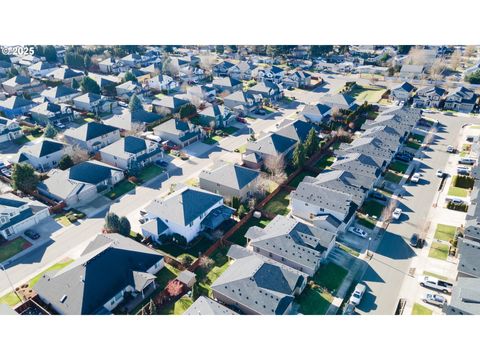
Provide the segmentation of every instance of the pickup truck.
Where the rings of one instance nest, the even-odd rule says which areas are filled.
[[[431,276],[420,276],[418,279],[420,286],[440,291],[447,294],[451,293],[452,288],[453,284],[450,283]]]

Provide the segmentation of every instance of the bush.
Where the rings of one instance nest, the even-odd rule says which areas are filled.
[[[469,176],[460,175],[456,175],[454,179],[454,186],[466,189],[472,189],[474,185],[474,178]]]
[[[468,210],[468,205],[466,204],[454,204],[453,202],[449,201],[447,205],[447,208],[453,210],[464,212],[467,212]]]

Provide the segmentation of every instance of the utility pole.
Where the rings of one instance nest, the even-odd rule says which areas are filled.
[[[22,303],[23,303],[23,301],[21,297],[19,295],[15,289],[7,272],[3,264],[1,263],[0,262],[0,267],[3,271],[4,272],[12,290]]]

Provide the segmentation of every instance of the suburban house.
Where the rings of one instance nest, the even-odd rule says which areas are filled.
[[[155,135],[158,135],[163,140],[171,141],[172,142],[181,148],[189,145],[199,140],[202,135],[199,129],[191,123],[173,118],[157,126],[153,130]]]
[[[443,309],[446,315],[480,315],[480,278],[459,278],[453,287],[450,301]]]
[[[446,90],[437,86],[428,86],[423,88],[422,88],[417,91],[413,98],[413,106],[420,108],[441,108],[441,103],[446,93]]]
[[[23,132],[19,124],[16,120],[10,119],[5,118],[0,116],[0,143],[5,143],[3,142],[14,140],[23,136]]]
[[[155,90],[160,92],[165,91],[167,91],[166,92],[175,90],[179,88],[180,84],[177,82],[171,77],[167,75],[157,75],[147,80],[146,83],[147,84],[149,89]]]
[[[131,112],[129,108],[123,107],[118,107],[113,113],[102,119],[103,124],[115,127],[123,131],[138,130],[142,130],[145,125],[154,123],[162,118],[162,116],[156,113],[151,112],[141,109]]]
[[[74,79],[77,83],[80,83],[84,76],[85,76],[84,73],[77,71],[71,69],[67,67],[63,67],[52,71],[47,74],[47,77],[51,80],[56,81],[60,81],[66,86],[67,86],[71,87]]]
[[[211,286],[213,298],[221,303],[238,310],[240,313],[252,315],[286,315],[292,313],[292,307],[294,300],[294,296],[299,295],[305,287],[307,282],[306,276],[287,267],[280,264],[271,263],[259,256],[255,255],[250,255],[234,260],[232,263]]]
[[[47,62],[41,61],[31,65],[27,68],[28,73],[33,77],[40,78],[45,77],[51,72],[57,69],[57,67],[53,64]]]
[[[406,137],[402,134],[401,134],[394,128],[390,126],[386,125],[381,125],[377,126],[374,126],[366,130],[362,133],[362,137],[372,137],[380,140],[389,148],[395,151],[395,152],[399,149],[401,145],[400,143],[404,141]]]
[[[233,93],[228,95],[224,99],[224,105],[236,114],[241,115],[247,115],[256,111],[261,107],[261,103],[262,97],[259,95],[254,95],[250,93],[242,91],[237,91]]]
[[[253,142],[248,142],[245,154],[243,156],[249,155],[251,153],[255,153],[261,157],[264,161],[271,156],[275,158],[282,157],[288,158],[292,153],[297,141],[288,137],[274,133],[270,133],[265,136]]]
[[[234,68],[235,66],[235,64],[229,61],[223,61],[213,66],[212,71],[215,77],[216,76],[228,76],[229,74],[230,69]]]
[[[139,67],[143,64],[143,60],[141,55],[134,53],[133,54],[129,54],[125,56],[120,59],[124,64],[130,67]]]
[[[16,118],[18,116],[26,115],[30,109],[38,105],[38,103],[28,100],[23,97],[19,96],[12,96],[4,100],[0,100],[0,111],[3,112],[6,117],[12,119]]]
[[[260,174],[258,171],[243,167],[237,164],[232,164],[225,162],[221,162],[214,165],[213,169],[203,170],[202,171],[199,176],[199,184],[200,188],[213,193],[219,194],[228,199],[236,198],[244,200],[257,191],[257,185]]]
[[[27,162],[38,171],[45,172],[53,168],[56,168],[60,160],[65,153],[66,147],[65,143],[46,138],[39,142],[29,146],[23,146],[16,155],[15,162],[21,163],[23,162]]]
[[[152,103],[154,113],[155,112],[163,115],[179,113],[180,107],[190,102],[182,97],[174,96],[163,96],[162,98],[153,100]]]
[[[329,106],[319,103],[315,105],[308,105],[310,104],[305,105],[299,114],[299,117],[315,123],[324,123],[328,122],[328,119],[331,114],[332,110]]]
[[[244,80],[250,80],[252,77],[252,72],[255,67],[254,66],[251,62],[247,61],[240,61],[232,68],[228,71],[229,76],[230,76],[237,79]]]
[[[187,89],[187,97],[192,101],[194,101],[194,99],[198,99],[201,101],[211,102],[215,101],[216,95],[216,91],[214,87],[210,85],[194,85],[196,86],[192,86]]]
[[[152,141],[132,136],[126,136],[103,148],[99,152],[101,156],[102,162],[104,162],[124,170],[130,170],[135,168],[140,169],[158,159],[161,154],[162,150],[159,143]]]
[[[308,122],[299,119],[292,121],[288,120],[281,123],[279,126],[278,130],[275,131],[276,134],[283,136],[298,142],[304,143],[307,139],[309,133],[312,129],[316,130],[314,125]]]
[[[463,277],[471,277],[480,278],[480,241],[470,239],[466,238],[460,238],[458,244],[459,259],[458,268],[458,278]]]
[[[120,139],[120,130],[115,127],[96,122],[89,122],[77,128],[73,128],[67,129],[64,133],[65,140],[72,145],[77,145],[83,149],[92,152],[96,151]]]
[[[320,100],[322,104],[327,106],[333,109],[343,110],[347,110],[354,111],[357,106],[355,98],[352,97],[346,94],[337,94],[333,95],[327,95],[323,96]]]
[[[284,69],[274,65],[273,66],[265,67],[257,67],[257,68],[253,70],[252,74],[254,78],[258,81],[270,81],[279,84],[282,82],[286,74]]]
[[[248,93],[249,92],[254,95],[261,95],[265,99],[271,101],[275,101],[280,100],[283,96],[283,90],[276,84],[270,81],[264,81],[266,82],[261,82],[248,89]]]
[[[399,134],[403,134],[404,137],[408,135],[416,124],[421,118],[421,114],[422,110],[420,109],[408,107],[397,107],[390,109],[386,110],[379,114],[375,120],[367,120],[362,126],[363,131],[372,127],[383,126],[388,126],[395,129]]]
[[[127,101],[135,94],[139,94],[142,90],[141,86],[136,82],[130,81],[128,81],[116,86],[115,89],[116,95],[122,99]]]
[[[354,174],[359,174],[365,177],[371,178],[374,184],[381,174],[381,170],[378,166],[374,159],[367,155],[359,153],[352,152],[336,158],[335,162],[329,167],[333,170],[344,170]]]
[[[39,105],[34,107],[30,109],[30,113],[33,120],[38,124],[45,126],[49,123],[55,124],[62,123],[67,123],[74,120],[74,116],[73,111],[70,107],[64,104],[56,104],[46,101]]]
[[[209,298],[204,296],[200,296],[182,315],[238,315],[237,313]]]
[[[69,207],[78,205],[80,203],[87,203],[93,200],[102,192],[112,187],[124,178],[124,173],[122,169],[94,160],[90,160],[75,165],[66,170],[53,170],[49,178],[39,183],[38,188],[39,193],[58,202],[64,202]]]
[[[401,101],[408,102],[413,95],[414,92],[416,88],[411,84],[408,82],[403,82],[403,83],[391,89],[390,98],[395,101]]]
[[[81,95],[81,92],[72,88],[63,85],[59,85],[59,86],[42,91],[41,95],[47,100],[53,103],[71,103],[74,98]]]
[[[116,73],[117,74],[123,71],[127,71],[130,67],[126,65],[120,60],[118,60],[112,57],[108,57],[98,63],[99,68],[100,72],[108,74],[112,73]]]
[[[212,84],[218,94],[223,95],[221,94],[225,95],[230,94],[236,91],[242,90],[243,86],[243,82],[234,78],[227,76],[225,77],[220,77],[214,78]]]
[[[412,79],[420,78],[423,74],[425,69],[424,65],[405,64],[401,66],[400,73],[400,77]]]
[[[205,126],[216,128],[220,128],[228,126],[236,118],[230,113],[229,109],[222,105],[218,105],[214,104],[215,105],[208,106],[204,109],[198,113],[200,117],[200,123]]]
[[[459,87],[449,92],[445,99],[444,109],[449,110],[459,111],[468,113],[473,111],[478,99],[478,95],[473,91],[464,87]]]
[[[260,169],[263,163],[263,161],[262,157],[258,154],[254,152],[246,154],[242,154],[242,165],[248,168],[253,169]]]
[[[21,233],[29,228],[38,224],[50,215],[49,210],[47,206],[37,201],[32,201],[28,198],[21,198],[11,193],[0,194],[0,235],[7,239],[21,235]]]
[[[145,209],[146,214],[144,218],[147,220],[142,226],[142,232],[145,237],[149,237],[155,241],[162,242],[161,235],[174,235],[179,234],[188,242],[192,241],[202,230],[213,230],[226,220],[230,218],[234,211],[233,209],[224,205],[222,196],[203,190],[187,186],[163,198],[153,200]]]
[[[84,95],[78,96],[73,99],[73,106],[80,111],[84,111],[94,113],[111,113],[114,107],[118,106],[117,105],[116,101],[109,100],[105,97],[101,95],[93,93],[85,93]]]
[[[310,87],[312,78],[310,74],[306,72],[302,71],[295,71],[295,72],[286,76],[283,80],[283,86],[288,87],[302,88],[306,88]]]
[[[389,163],[395,154],[395,150],[390,148],[390,147],[379,139],[375,137],[366,136],[355,139],[352,143],[348,144],[342,144],[339,149],[335,151],[335,155],[346,155],[350,153],[360,153],[368,156],[372,158],[376,162],[378,167],[382,168]],[[400,142],[396,145],[399,146]]]
[[[250,227],[245,235],[253,252],[272,259],[282,264],[304,273],[312,277],[317,271],[322,263],[326,260],[330,252],[335,247],[335,233],[308,225],[293,218],[280,215],[277,215],[264,229],[257,226]]]
[[[1,83],[4,91],[11,95],[16,94],[28,93],[33,92],[38,92],[42,91],[45,87],[45,85],[37,80],[31,78],[26,76],[21,75],[17,75]]]
[[[164,267],[164,259],[161,254],[131,239],[119,234],[100,234],[85,248],[80,257],[61,270],[48,272],[40,277],[34,288],[42,301],[53,308],[59,315],[108,315],[125,299],[138,297],[144,298],[145,294],[156,287],[155,274]]]

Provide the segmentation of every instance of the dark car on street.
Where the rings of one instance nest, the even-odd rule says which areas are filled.
[[[414,233],[411,237],[410,240],[410,244],[412,247],[421,248],[423,247],[424,241],[418,234]]]

